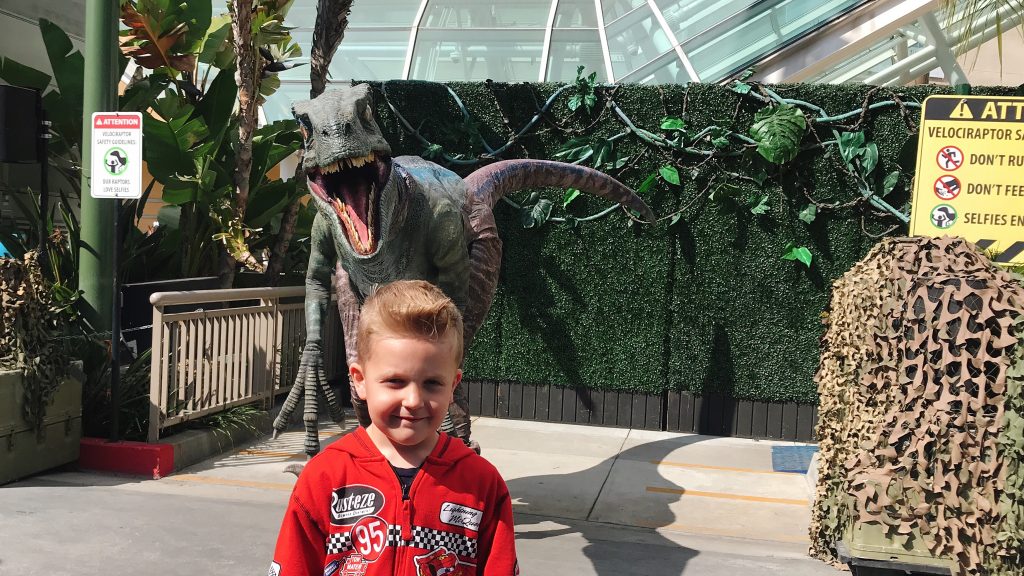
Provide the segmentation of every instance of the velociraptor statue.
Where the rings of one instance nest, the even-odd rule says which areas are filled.
[[[599,171],[571,164],[531,159],[495,162],[463,178],[438,165],[415,156],[391,157],[391,149],[373,118],[369,85],[362,84],[326,92],[312,100],[295,103],[292,110],[304,139],[303,165],[317,210],[312,228],[311,248],[306,277],[306,340],[296,381],[274,423],[274,436],[284,430],[301,397],[305,395],[303,418],[306,431],[305,451],[310,457],[320,450],[317,431],[318,392],[325,397],[331,417],[341,424],[344,414],[326,381],[322,357],[322,322],[329,298],[332,271],[343,330],[348,363],[356,360],[356,332],[361,304],[375,286],[402,279],[424,279],[437,285],[453,300],[464,316],[466,350],[485,318],[495,293],[501,261],[501,245],[492,210],[498,198],[517,190],[549,186],[575,188],[624,205],[653,221],[653,212],[629,188]],[[470,425],[466,395],[459,386],[446,424],[469,445]],[[352,400],[361,426],[370,423],[364,404],[353,391]]]

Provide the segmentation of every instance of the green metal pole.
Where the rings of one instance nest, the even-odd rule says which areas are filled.
[[[94,111],[115,111],[117,107],[117,61],[116,57],[119,7],[119,0],[90,0],[86,3],[84,101],[83,118],[81,200],[81,247],[79,253],[79,288],[84,291],[82,313],[98,333],[111,330],[114,226],[109,199],[93,199],[90,194],[91,150],[91,118]]]

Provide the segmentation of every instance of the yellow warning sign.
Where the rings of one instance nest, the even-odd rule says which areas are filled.
[[[955,119],[973,119],[973,114],[966,102],[966,99],[961,99],[959,103],[950,115],[950,118]]]
[[[937,236],[947,235],[960,236],[1003,255],[996,260],[1016,264],[1024,264],[1024,97],[1004,97],[936,95],[926,99],[922,113],[916,174],[910,228],[910,235]]]

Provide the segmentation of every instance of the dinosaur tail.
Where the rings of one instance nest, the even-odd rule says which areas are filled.
[[[621,204],[638,212],[648,221],[655,221],[654,213],[631,189],[605,173],[583,166],[553,161],[529,159],[520,159],[495,162],[473,172],[464,179],[468,188],[478,201],[492,208],[501,197],[519,190],[549,186],[578,189],[586,193]]]

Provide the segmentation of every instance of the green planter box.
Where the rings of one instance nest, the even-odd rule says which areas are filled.
[[[79,456],[81,434],[82,380],[72,375],[64,380],[47,408],[42,431],[38,433],[29,426],[22,417],[23,385],[21,373],[16,371],[0,371],[0,485],[46,470],[76,461]]]

